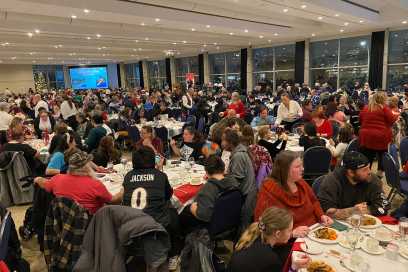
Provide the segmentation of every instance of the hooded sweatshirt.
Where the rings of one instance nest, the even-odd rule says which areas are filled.
[[[311,187],[303,180],[296,182],[297,188],[298,189],[296,193],[292,193],[286,190],[274,180],[268,177],[264,182],[258,195],[255,211],[255,221],[258,221],[259,218],[266,209],[273,206],[287,209],[292,212],[294,219],[294,228],[301,226],[310,226],[320,221],[321,216],[324,214],[319,202]]]
[[[238,181],[240,190],[241,190],[242,194],[246,196],[247,194],[256,189],[255,174],[252,161],[248,152],[248,148],[240,143],[231,153],[229,166],[228,171],[228,175],[235,178]]]
[[[235,178],[229,177],[225,177],[224,179],[220,180],[213,179],[209,179],[206,184],[202,187],[195,198],[195,202],[197,202],[197,217],[202,221],[206,222],[210,222],[213,212],[216,200],[218,199],[220,193],[230,190],[238,188],[238,183]]]

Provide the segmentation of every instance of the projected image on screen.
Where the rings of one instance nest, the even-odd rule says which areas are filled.
[[[81,67],[77,68],[70,68],[71,85],[73,89],[101,89],[108,88],[108,79],[106,67]]]

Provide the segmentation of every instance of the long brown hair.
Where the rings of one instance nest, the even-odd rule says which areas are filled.
[[[387,100],[387,96],[386,93],[382,91],[379,91],[374,94],[375,95],[370,96],[368,104],[368,109],[370,112],[378,110],[383,108]]]
[[[298,153],[297,152],[289,151],[282,151],[276,156],[273,167],[270,177],[276,182],[283,188],[286,190],[288,189],[287,184],[290,168],[291,165],[293,161],[300,157]]]
[[[276,207],[270,207],[265,210],[260,218],[258,222],[255,222],[250,225],[242,235],[235,247],[236,252],[237,251],[250,247],[255,240],[261,237],[263,243],[267,243],[267,237],[273,235],[277,231],[287,229],[290,225],[293,220],[293,216],[288,210]]]
[[[254,144],[255,139],[254,132],[251,126],[249,125],[245,125],[241,130],[242,136],[241,134],[240,141],[240,142],[246,146],[250,146],[250,145]]]

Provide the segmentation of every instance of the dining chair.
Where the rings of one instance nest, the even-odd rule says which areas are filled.
[[[304,169],[304,179],[310,183],[316,178],[328,173],[330,169],[330,164],[332,157],[331,152],[325,147],[320,146],[316,146],[310,148],[305,151],[303,159]]]

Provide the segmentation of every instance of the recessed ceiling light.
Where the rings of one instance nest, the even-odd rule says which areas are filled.
[[[142,48],[138,48],[138,51],[142,51]]]
[[[58,48],[58,45],[55,45],[54,48]]]
[[[49,60],[53,60],[55,58],[51,57],[46,58]]]
[[[39,35],[40,31],[39,29],[35,29],[34,31],[37,35],[38,33]]]
[[[101,34],[96,34],[96,37],[99,38],[101,37]]]
[[[145,26],[145,23],[143,22],[139,25],[144,26]]]
[[[364,20],[360,20],[359,23],[364,23]]]
[[[350,23],[346,22],[345,21],[344,26],[348,26],[349,24]]]
[[[155,22],[160,22],[160,18],[155,18]]]
[[[146,37],[145,40],[148,41],[149,39],[150,38]]]
[[[207,45],[205,44],[203,44],[203,47],[207,47]]]
[[[18,57],[13,56],[15,57],[11,57],[12,60],[14,60]]]
[[[245,29],[244,32],[247,33],[250,31],[247,29]]]
[[[407,24],[407,21],[405,20],[401,22],[403,23],[401,24]]]
[[[305,5],[301,5],[301,8],[304,9],[308,6]]]
[[[314,37],[315,35],[315,33],[312,33],[311,36]]]
[[[83,12],[85,13],[89,13],[91,11],[88,9],[84,9]]]
[[[265,37],[262,35],[260,35],[259,38],[262,39]]]
[[[75,15],[71,15],[72,20],[73,19],[77,19],[77,16]]]
[[[344,32],[344,29],[340,29],[340,32]]]
[[[219,50],[220,48],[221,47],[217,46],[216,49]]]
[[[177,45],[177,43],[175,42],[171,43],[174,45]]]
[[[184,44],[188,42],[186,41],[182,41]]]
[[[283,9],[284,14],[285,13],[289,11],[286,7],[285,9]]]
[[[30,52],[29,55],[31,55],[35,54],[35,52]]]
[[[337,17],[341,16],[338,14],[333,15],[336,17]]]
[[[102,50],[102,48],[100,47],[98,47],[98,50]]]
[[[106,47],[104,46],[102,46],[102,49],[106,49]]]
[[[230,32],[229,35],[234,35],[234,33],[232,32]]]
[[[214,44],[216,47],[217,43],[216,42],[212,44]]]
[[[320,16],[316,19],[321,20],[324,18],[321,16]]]
[[[278,36],[279,34],[278,33],[274,33],[274,36]]]
[[[191,31],[196,31],[196,29],[194,28],[192,28]]]
[[[271,43],[271,40],[268,40],[269,43]]]
[[[135,40],[136,43],[140,42],[138,41],[140,40]]]
[[[211,26],[210,25],[206,25],[206,28],[210,28]]]
[[[31,37],[29,38],[33,37],[33,33],[29,32],[28,34],[27,32],[28,37]]]
[[[32,63],[36,63],[35,59],[34,61],[33,59]]]

